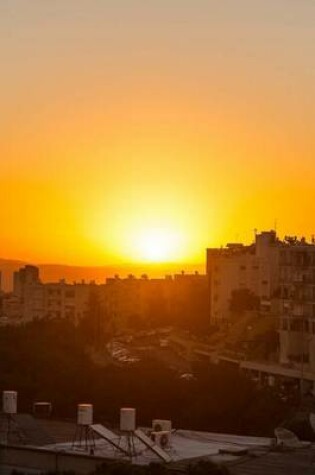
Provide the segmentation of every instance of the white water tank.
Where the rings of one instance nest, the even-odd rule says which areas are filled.
[[[166,431],[171,432],[172,430],[172,422],[169,420],[164,420],[156,419],[152,421],[152,430],[155,432]]]
[[[88,426],[93,424],[93,405],[91,404],[80,404],[78,405],[77,416],[77,424],[80,425],[84,426]]]
[[[120,411],[120,430],[123,431],[128,432],[132,432],[136,430],[136,409],[134,408],[121,408]]]
[[[3,391],[3,403],[2,405],[3,409],[3,413],[8,414],[16,414],[17,412],[17,392],[15,391]]]

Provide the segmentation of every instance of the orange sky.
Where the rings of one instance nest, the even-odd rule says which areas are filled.
[[[277,219],[278,233],[315,234],[315,161],[314,157],[315,91],[315,2],[303,0],[166,0],[74,0],[47,2],[40,0],[13,0],[0,3],[1,110],[0,123],[0,183],[2,194],[0,244],[2,257],[44,262],[98,265],[156,259],[203,262],[205,247],[236,240],[251,240],[254,228],[271,229]],[[159,252],[152,251],[156,241],[164,248]]]

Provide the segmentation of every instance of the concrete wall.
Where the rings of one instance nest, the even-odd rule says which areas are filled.
[[[47,450],[37,448],[17,446],[10,446],[0,445],[0,467],[4,466],[26,471],[29,470],[38,470],[42,472],[63,471],[73,471],[79,474],[88,474],[95,470],[97,467],[109,461],[108,459],[81,454],[72,454],[59,451]]]

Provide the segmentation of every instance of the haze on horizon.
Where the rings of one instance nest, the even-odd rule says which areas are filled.
[[[204,247],[235,240],[251,241],[254,228],[271,229],[276,219],[279,234],[314,234],[315,194],[314,130],[315,118],[315,3],[307,0],[162,0],[156,1],[124,0],[56,0],[50,3],[39,0],[9,0],[0,3],[0,51],[2,66],[0,81],[1,110],[0,125],[1,188],[2,196],[0,241],[2,257],[38,262],[54,262],[83,265],[147,261],[204,261]]]

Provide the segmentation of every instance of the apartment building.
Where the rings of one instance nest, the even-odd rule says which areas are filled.
[[[39,271],[37,267],[28,265],[13,274],[13,290],[12,294],[6,295],[2,301],[2,315],[12,322],[27,321],[46,317],[51,318],[66,318],[71,320],[76,323],[87,314],[90,296],[93,290],[97,287],[95,283],[87,283],[83,282],[70,284],[62,280],[56,283],[42,283],[39,276]]]
[[[280,270],[279,289],[280,339],[280,363],[291,366],[298,366],[306,371],[310,371],[315,372],[315,242],[308,243],[305,239],[288,238],[282,245],[280,249],[280,258],[279,263]]]
[[[12,294],[6,295],[2,302],[2,315],[12,322],[29,321],[38,318],[68,318],[76,324],[88,314],[92,299],[98,308],[99,318],[115,330],[120,331],[126,328],[144,328],[148,326],[161,326],[186,322],[190,319],[193,324],[208,317],[208,280],[205,275],[184,273],[163,278],[149,279],[147,275],[142,275],[140,279],[130,274],[127,278],[116,277],[107,279],[105,284],[98,285],[84,282],[70,284],[62,280],[56,283],[41,283],[38,270],[35,266],[26,266],[14,274],[14,284]]]
[[[172,295],[170,300],[173,311],[173,319],[174,323],[184,326],[184,327],[199,330],[205,330],[209,325],[210,297],[209,290],[209,285],[207,275],[197,273],[189,274],[183,272],[180,274],[175,274],[173,280]]]
[[[233,292],[242,289],[246,289],[259,298],[261,311],[269,313],[271,307],[273,294],[278,286],[278,276],[279,272],[278,259],[278,250],[279,242],[274,231],[264,232],[255,236],[255,242],[250,245],[245,245],[237,243],[231,243],[224,247],[207,249],[207,272],[209,284],[210,300],[210,320],[213,325],[222,326],[228,326],[231,318],[230,304]]]
[[[144,275],[139,279],[130,274],[127,278],[121,278],[117,276],[107,279],[102,293],[103,297],[102,301],[105,312],[108,319],[115,323],[115,326],[123,328],[127,326],[134,327],[149,324],[151,320],[156,314],[163,318],[170,312],[170,302],[172,278],[158,279],[149,279],[147,275]]]

